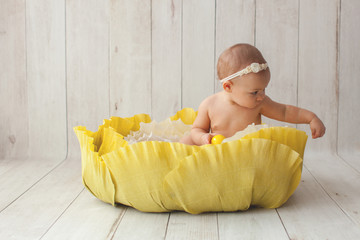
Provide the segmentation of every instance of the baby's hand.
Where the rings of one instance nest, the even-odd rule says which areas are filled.
[[[211,143],[212,135],[209,133],[207,133],[201,136],[201,145],[209,144]]]
[[[321,137],[325,134],[326,129],[323,123],[319,118],[315,116],[311,121],[310,123],[310,127],[312,134],[312,138],[315,139]]]

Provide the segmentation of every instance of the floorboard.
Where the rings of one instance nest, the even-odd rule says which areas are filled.
[[[81,181],[81,172],[80,161],[77,159],[68,159],[52,171],[22,195],[8,207],[0,213],[0,239],[39,239],[62,214],[79,194],[83,188]],[[36,169],[29,170],[36,175]],[[29,183],[34,185],[34,182]]]
[[[339,157],[353,168],[358,172],[360,173],[360,151],[356,151],[358,152],[347,152],[341,153],[340,152]]]
[[[84,188],[81,182],[81,168],[79,158],[70,157],[56,166],[46,162],[34,159],[20,162],[1,161],[0,182],[1,204],[7,203],[6,207],[0,212],[0,239],[151,239],[294,239],[360,239],[360,220],[359,216],[360,204],[358,200],[360,196],[360,175],[358,170],[347,162],[348,158],[344,155],[340,157],[332,154],[306,156],[301,183],[295,193],[286,204],[278,209],[251,208],[244,212],[222,213],[209,213],[194,215],[182,212],[162,213],[145,213],[123,206],[114,207],[97,199],[88,191]]]
[[[200,240],[204,239],[205,240],[218,239],[218,234],[217,213],[206,213],[197,215],[193,215],[183,212],[175,212],[170,215],[166,237],[165,239],[188,240]]]
[[[284,205],[278,209],[279,214],[288,233],[291,239],[360,239],[360,232],[359,228],[343,211],[339,206],[322,187],[309,171],[304,166],[302,180],[294,195]]]
[[[164,239],[169,218],[169,213],[145,213],[141,212],[129,207],[126,211],[112,239],[136,240],[138,239],[141,240],[146,239],[153,240],[160,239]]]
[[[323,154],[320,156],[312,156],[308,158],[306,165],[308,169],[327,193],[352,220],[360,226],[360,178],[360,174],[357,170],[350,166],[335,154]]]
[[[10,161],[2,161],[0,173],[0,212],[6,208],[10,204],[30,188],[38,181],[42,178],[58,165],[63,159],[44,159],[31,158],[27,159],[14,159]]]
[[[15,161],[18,166],[19,162],[19,161],[23,161],[20,159],[0,159],[0,176],[10,169],[15,166]]]
[[[57,239],[61,240],[66,239],[85,239],[89,240],[96,239],[110,239],[113,235],[124,214],[126,207],[113,207],[112,205],[102,202],[91,194],[86,188],[81,193],[49,230],[41,239],[46,239],[53,240]]]
[[[218,213],[219,239],[261,239],[276,240],[289,239],[285,230],[275,209],[251,208],[247,211],[242,212],[226,213]]]

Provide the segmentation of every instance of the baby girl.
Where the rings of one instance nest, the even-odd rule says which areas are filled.
[[[261,124],[261,116],[263,115],[269,118],[290,123],[304,123],[309,124],[312,134],[312,138],[322,137],[325,133],[325,127],[322,121],[312,112],[304,109],[289,105],[278,103],[272,100],[265,94],[265,90],[270,80],[270,70],[265,60],[259,50],[254,46],[247,44],[236,44],[226,50],[220,55],[217,66],[218,76],[224,90],[208,97],[200,104],[197,117],[194,122],[190,134],[181,139],[181,142],[186,144],[197,145],[209,144],[213,136],[218,135],[222,135],[226,137],[231,137],[237,132],[242,130],[252,123]]]

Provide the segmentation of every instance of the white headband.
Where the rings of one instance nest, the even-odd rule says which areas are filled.
[[[253,73],[257,73],[268,68],[268,64],[266,63],[261,64],[257,63],[253,63],[251,64],[245,68],[225,78],[219,81],[222,83],[223,83],[232,79],[236,77],[240,76],[253,72]]]

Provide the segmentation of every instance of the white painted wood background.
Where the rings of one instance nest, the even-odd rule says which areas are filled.
[[[315,140],[309,139],[305,155],[304,182],[297,199],[291,199],[290,207],[269,212],[260,210],[242,215],[241,221],[262,222],[264,230],[255,234],[277,239],[294,237],[317,239],[308,223],[294,225],[298,220],[307,221],[317,214],[315,222],[336,218],[340,227],[352,222],[360,224],[359,212],[360,208],[360,139],[357,135],[360,123],[360,30],[360,0],[350,0],[143,0],[0,0],[0,227],[0,232],[26,225],[35,211],[28,208],[29,201],[48,210],[38,215],[34,228],[20,232],[24,236],[36,238],[45,234],[45,238],[52,239],[61,231],[65,236],[68,223],[78,216],[87,217],[87,211],[103,212],[95,198],[89,203],[86,199],[93,199],[81,186],[80,148],[72,128],[80,124],[95,132],[103,119],[112,116],[131,116],[138,113],[147,113],[157,120],[161,120],[186,107],[197,108],[203,98],[220,90],[216,75],[216,60],[224,49],[236,43],[243,42],[254,44],[260,49],[270,66],[272,77],[267,92],[272,99],[312,110],[324,121],[328,131],[323,138]],[[181,236],[180,224],[190,229],[201,226],[211,235],[226,238],[227,234],[240,234],[239,225],[231,229],[231,224],[239,220],[236,215],[208,214],[198,216],[193,224],[184,214],[165,214],[147,218],[131,209],[108,208],[109,218],[102,226],[111,236],[126,235],[134,225],[159,223],[160,228],[148,234],[157,234],[165,224],[169,236]],[[317,233],[320,237],[346,236],[337,228],[327,226]],[[286,227],[278,232],[266,231],[266,221]],[[309,210],[300,202],[318,193]],[[96,219],[88,219],[87,229],[92,224],[99,226]],[[297,127],[310,133],[308,125],[298,125]],[[269,120],[272,125],[291,125],[273,121]],[[204,234],[198,238],[211,239]],[[57,222],[52,228],[47,224]],[[22,219],[16,217],[21,211]],[[1,223],[10,222],[10,227]]]

